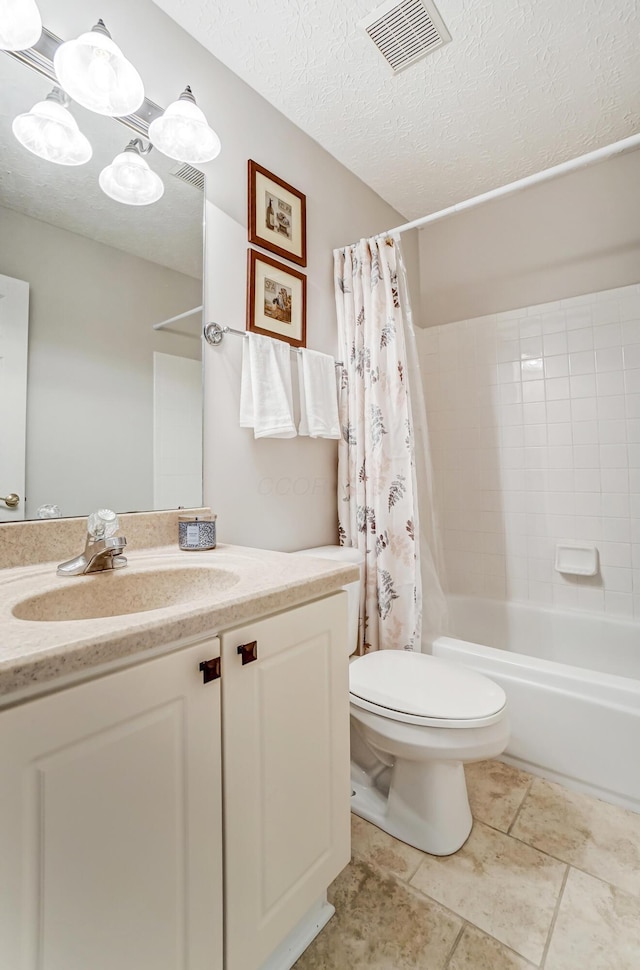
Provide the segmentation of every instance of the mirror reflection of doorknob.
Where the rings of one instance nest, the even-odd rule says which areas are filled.
[[[15,493],[11,493],[5,497],[0,497],[0,501],[4,502],[8,508],[14,508],[18,506],[20,501],[19,495]]]

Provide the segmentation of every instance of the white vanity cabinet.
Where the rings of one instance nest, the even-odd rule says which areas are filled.
[[[204,685],[199,663],[219,655],[219,640],[211,640],[0,712],[0,967],[11,970],[222,970],[222,865],[220,720],[220,681]]]
[[[350,859],[350,794],[348,668],[346,594],[339,594],[246,626],[222,635],[222,676],[225,856],[225,970],[257,970],[306,914]]]
[[[349,858],[348,658],[346,648],[346,596],[338,593],[184,648],[0,712],[0,967],[7,970],[223,970],[250,970],[278,965],[267,960],[318,899]],[[220,656],[222,676],[204,684],[200,664]],[[255,640],[257,660],[247,645]]]

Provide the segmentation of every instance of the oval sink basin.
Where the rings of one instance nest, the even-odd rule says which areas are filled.
[[[201,605],[237,584],[240,577],[233,572],[219,568],[195,566],[133,572],[127,572],[126,566],[121,570],[111,570],[67,580],[68,584],[28,598],[16,604],[12,611],[17,619],[32,621],[65,621],[94,619],[142,613],[190,603]]]

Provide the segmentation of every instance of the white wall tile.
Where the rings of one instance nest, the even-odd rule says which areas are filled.
[[[570,397],[570,386],[568,377],[552,377],[548,375],[548,379],[543,382],[546,384],[546,396],[547,400],[551,401],[567,399]],[[566,358],[563,359],[566,366]],[[554,360],[557,358],[551,358]]]
[[[599,372],[596,376],[596,388],[598,396],[611,395],[618,395],[624,387],[624,378],[622,370],[614,372]]]
[[[522,357],[520,367],[522,380],[527,381],[538,380],[544,377],[544,363],[542,357],[528,358],[530,357]]]
[[[610,395],[598,399],[598,418],[606,420],[624,420],[627,415],[626,401],[624,395]]]
[[[573,443],[572,426],[570,422],[564,422],[550,425],[549,424],[547,437],[549,446],[562,445],[569,445]]]
[[[591,374],[595,373],[595,354],[593,350],[589,350],[569,354],[569,368],[571,376],[586,374]]]
[[[545,333],[543,337],[543,351],[545,358],[556,355],[566,355],[568,347],[568,341],[567,334],[563,331],[558,332]],[[594,346],[592,342],[590,346]],[[584,349],[582,348],[574,348],[577,349]]]
[[[623,366],[623,348],[619,345],[602,348],[595,351],[595,362],[597,372],[621,371]]]
[[[605,595],[605,609],[607,613],[623,617],[632,617],[634,610],[634,600],[632,595],[628,593],[620,593],[606,590]]]
[[[627,425],[624,420],[599,420],[598,425],[600,440],[603,444],[614,444],[627,442]]]
[[[570,390],[572,398],[582,398],[595,396],[596,392],[596,381],[594,374],[570,376]],[[619,392],[619,385],[617,389]]]
[[[606,444],[602,443],[600,446],[600,464],[602,468],[625,468],[628,464],[628,448],[623,444]]]
[[[624,380],[625,386],[625,392],[628,394],[636,394],[640,393],[640,368],[635,368],[630,370],[625,370]]]
[[[594,335],[592,327],[569,331],[567,335],[567,350],[572,353],[594,349]]]
[[[551,402],[547,401],[547,423],[553,423],[571,421],[571,404],[569,400],[559,400]]]
[[[625,468],[601,468],[601,483],[603,492],[616,492],[628,494],[630,489],[629,471]]]
[[[594,346],[596,349],[606,347],[620,346],[622,342],[622,329],[619,323],[611,323],[607,325],[595,326],[594,331]],[[611,308],[617,311],[617,308],[612,303]]]
[[[593,321],[592,308],[586,304],[580,304],[574,301],[569,300],[562,303],[567,303],[564,310],[565,326],[567,331],[578,329],[591,326]]]
[[[631,543],[602,541],[599,547],[600,563],[606,566],[625,567],[630,568],[632,565],[631,548]]]
[[[630,528],[630,523],[628,518],[619,518],[607,517],[602,519],[602,538],[607,541],[616,542],[621,542],[628,541],[633,538]]]
[[[596,444],[599,442],[598,429],[598,425],[597,421],[580,421],[573,424],[573,442],[575,445]]]
[[[438,503],[450,589],[465,594],[530,600],[559,607],[640,617],[640,285],[438,327],[420,334],[420,360],[425,386]],[[565,579],[553,569],[556,543],[573,539],[595,543],[600,550],[601,576]]]
[[[622,334],[623,342],[625,346],[629,344],[640,343],[640,314],[637,319],[626,322],[622,324]]]

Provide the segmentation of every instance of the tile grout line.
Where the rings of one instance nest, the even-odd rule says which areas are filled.
[[[449,970],[453,957],[468,924],[467,921],[461,918],[462,922],[461,926],[443,966],[443,970]]]
[[[558,897],[549,929],[542,957],[539,966],[540,970],[544,970],[545,965],[551,943],[557,920],[566,885],[571,868],[571,866],[567,864],[561,888]]]
[[[524,840],[514,835],[507,836],[525,847],[530,848],[552,860],[558,862],[575,870],[595,880],[613,888],[625,894],[634,899],[640,899],[640,891],[636,892],[615,883],[609,878],[596,874],[573,861],[568,860],[555,855],[550,852]]]
[[[412,884],[406,884],[414,892],[439,908],[457,920],[462,921],[462,928],[456,939],[455,944],[442,970],[447,970],[450,962],[454,955],[461,937],[464,931],[467,927],[480,933],[516,955],[519,959],[523,961],[534,970],[539,970],[539,965],[534,963],[517,950],[503,941],[494,936],[485,929],[466,918],[436,898],[430,895],[422,889]]]
[[[411,880],[414,878],[424,861],[424,858],[421,858],[418,863],[416,867],[412,872],[406,879],[402,879],[407,885],[411,885]],[[429,857],[429,853],[423,853],[423,857]]]
[[[525,803],[531,792],[531,790],[535,780],[535,776],[532,776],[527,788],[513,819],[507,830],[506,835],[511,836],[511,833],[519,817]]]

